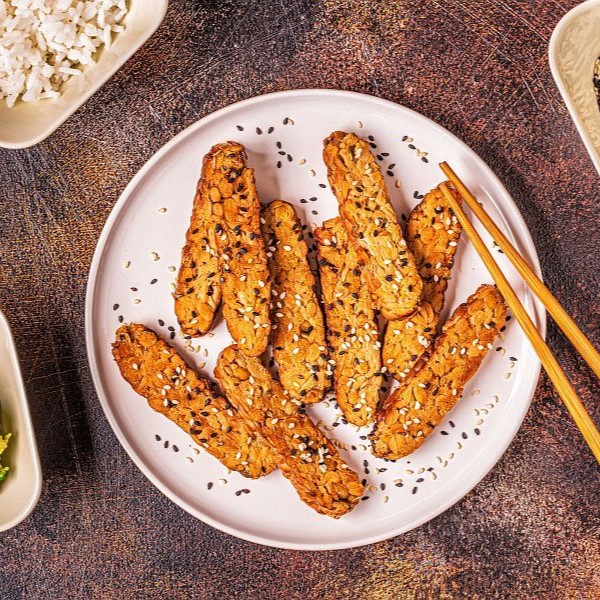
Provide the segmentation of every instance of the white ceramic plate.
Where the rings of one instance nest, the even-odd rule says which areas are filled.
[[[549,62],[555,81],[595,166],[600,174],[600,112],[593,84],[594,63],[600,55],[600,0],[587,0],[567,13],[554,29],[549,46]]]
[[[166,337],[177,330],[170,289],[180,257],[202,157],[215,142],[234,139],[246,145],[262,201],[281,197],[294,203],[306,223],[319,223],[337,214],[337,204],[328,187],[321,157],[323,137],[337,128],[374,139],[398,213],[408,213],[418,196],[443,180],[437,164],[449,160],[538,273],[536,253],[518,210],[496,177],[472,151],[444,129],[420,115],[388,101],[353,93],[325,90],[307,90],[278,93],[250,99],[217,112],[190,126],[160,150],[140,171],[125,190],[109,218],[100,239],[90,272],[86,311],[87,346],[92,373],[103,408],[119,440],[142,471],[161,491],[191,514],[220,529],[247,540],[279,547],[299,549],[328,549],[352,547],[392,537],[429,520],[462,498],[494,465],[513,438],[527,410],[539,373],[539,362],[515,322],[509,320],[504,337],[469,384],[465,396],[431,438],[414,454],[393,464],[374,459],[365,446],[366,430],[356,431],[342,424],[327,432],[348,445],[347,462],[365,476],[374,491],[352,513],[337,521],[317,514],[303,504],[279,471],[255,482],[229,473],[213,457],[198,451],[184,432],[155,412],[123,381],[110,353],[119,317],[148,325]],[[446,314],[490,277],[473,249],[462,239],[448,296]],[[219,321],[213,335],[192,343],[200,352],[190,352],[176,332],[174,342],[193,365],[207,363],[199,370],[210,378],[219,351],[231,341],[224,323]],[[542,312],[499,252],[495,254],[542,332],[545,322]],[[323,403],[309,410],[314,419],[330,424],[336,417],[334,408]]]
[[[2,456],[2,465],[11,467],[7,477],[0,485],[0,533],[17,525],[29,515],[37,504],[42,488],[42,476],[36,442],[15,347],[8,323],[0,311],[0,402],[1,412],[0,416],[1,434],[12,432],[13,436],[9,442],[8,448]]]
[[[124,19],[125,30],[115,36],[111,47],[100,51],[97,62],[85,68],[81,76],[72,77],[67,81],[59,98],[31,103],[18,102],[10,109],[4,100],[0,100],[0,146],[7,148],[23,148],[39,143],[53,132],[109,79],[148,39],[156,30],[164,18],[168,5],[168,0],[130,0],[129,10]]]

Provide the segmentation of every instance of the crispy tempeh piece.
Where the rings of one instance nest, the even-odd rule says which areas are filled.
[[[371,296],[363,281],[356,251],[349,242],[340,217],[325,221],[314,233],[318,245],[320,277],[326,316],[327,336],[335,364],[333,376],[337,401],[347,420],[358,426],[365,426],[374,420],[381,383],[381,363],[379,333]]]
[[[410,378],[388,397],[378,416],[377,424],[371,436],[373,454],[378,457],[396,460],[411,453],[419,447],[457,402],[466,384],[476,372],[505,321],[506,307],[503,297],[494,286],[485,284],[456,309],[436,340],[428,357],[422,359]]]
[[[175,301],[175,312],[182,331],[186,334],[194,337],[206,334],[212,326],[221,298],[221,290],[215,228],[221,222],[223,214],[223,197],[231,194],[231,177],[243,168],[245,159],[244,148],[234,141],[214,145],[204,158],[200,178],[198,182],[190,223],[186,236],[186,243],[183,249],[174,297]]]
[[[364,272],[366,281],[376,302],[376,306],[387,320],[395,319],[410,315],[416,308],[421,297],[422,283],[412,255],[406,244],[389,196],[381,170],[370,150],[368,142],[351,133],[336,131],[324,140],[323,156],[328,172],[329,183],[338,200],[340,213],[343,218],[351,240],[359,248],[359,257],[366,266]]]
[[[223,204],[223,219],[216,227],[216,238],[221,276],[223,306],[222,310],[230,333],[242,351],[250,356],[258,356],[266,350],[271,326],[269,313],[271,289],[270,277],[260,224],[260,205],[255,185],[253,169],[245,167],[246,155],[244,149],[240,144],[240,165],[238,170],[231,171],[228,178],[229,186],[220,190],[220,198]]]
[[[281,383],[291,396],[305,403],[313,403],[321,400],[327,385],[328,357],[325,336],[324,320],[316,291],[316,280],[308,262],[308,250],[303,236],[301,223],[292,205],[279,199],[263,207],[262,228],[272,280],[272,306],[271,315],[273,326],[271,333],[271,341]]]
[[[333,445],[303,412],[298,411],[297,401],[288,398],[282,387],[256,359],[245,355],[233,345],[224,350],[219,357],[215,374],[226,393],[236,404],[238,408],[249,420],[253,422],[264,437],[279,453],[279,467],[284,475],[294,486],[301,499],[319,513],[338,518],[352,510],[365,490],[357,474],[346,465]]]
[[[185,431],[202,447],[230,469],[238,472],[246,477],[257,478],[269,473],[277,467],[278,457],[269,444],[250,426],[225,397],[217,392],[210,381],[196,374],[176,351],[152,331],[141,324],[126,324],[117,330],[112,352],[116,362],[124,378],[136,392],[146,398],[151,408],[167,417]]]
[[[430,345],[435,337],[439,316],[444,304],[445,296],[462,227],[453,214],[451,208],[440,189],[436,187],[414,208],[409,217],[406,229],[406,240],[409,248],[412,252],[423,283],[423,295],[416,312],[406,318],[390,321],[387,326],[382,353],[383,363],[397,379],[404,379],[420,357]],[[449,188],[459,201],[460,197],[453,188]]]

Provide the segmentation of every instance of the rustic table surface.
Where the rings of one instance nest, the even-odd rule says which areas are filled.
[[[203,116],[230,103],[259,94],[293,88],[328,87],[371,93],[416,109],[458,135],[492,167],[514,197],[532,233],[548,285],[596,346],[600,346],[600,211],[598,177],[554,85],[547,62],[548,40],[557,21],[578,2],[571,0],[333,0],[244,1],[172,0],[163,26],[126,66],[51,137],[31,150],[0,151],[0,304],[14,329],[37,434],[45,482],[38,508],[23,524],[0,536],[0,598],[233,598],[411,598],[440,597],[591,598],[600,596],[599,469],[546,377],[542,376],[529,414],[509,450],[483,482],[450,510],[414,531],[376,545],[345,551],[305,553],[267,548],[240,541],[199,522],[174,505],[147,481],[121,448],[102,413],[90,376],[84,342],[84,297],[91,258],[103,224],[123,188],[145,161],[176,133]],[[600,385],[551,322],[548,339],[597,423],[600,419]]]

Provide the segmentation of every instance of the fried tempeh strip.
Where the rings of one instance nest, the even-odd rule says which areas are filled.
[[[243,352],[250,356],[258,356],[266,350],[271,327],[269,309],[271,286],[266,254],[260,226],[260,205],[255,185],[253,169],[245,167],[246,155],[243,146],[239,145],[240,167],[230,172],[228,178],[229,186],[219,191],[220,198],[223,204],[223,219],[216,227],[216,238],[221,276],[223,306],[222,310],[230,333]]]
[[[267,250],[268,263],[272,278],[272,322],[271,341],[281,383],[291,396],[305,403],[313,403],[321,400],[327,385],[328,357],[325,336],[324,320],[316,291],[316,280],[308,262],[308,250],[303,236],[301,223],[292,205],[280,200],[275,200],[263,208],[262,230]]]
[[[374,420],[381,383],[381,363],[379,333],[371,296],[363,281],[356,251],[348,239],[340,217],[323,222],[322,227],[316,229],[314,233],[318,246],[320,277],[326,316],[327,336],[335,364],[333,376],[337,401],[347,420],[358,426],[365,426]]]
[[[340,517],[353,509],[364,491],[358,475],[345,464],[334,446],[313,423],[307,415],[298,411],[297,403],[286,395],[283,388],[255,358],[246,356],[233,345],[224,350],[219,357],[215,374],[225,392],[249,420],[253,422],[264,437],[279,453],[279,467],[284,475],[292,484],[303,501],[319,513],[336,518]]]
[[[411,453],[419,447],[457,402],[466,384],[476,372],[505,321],[506,305],[499,291],[491,285],[482,285],[466,302],[458,307],[443,329],[426,361],[414,371],[412,376],[386,400],[371,437],[373,454],[378,457],[396,460]]]
[[[415,310],[421,297],[422,283],[411,252],[408,248],[389,197],[383,176],[367,142],[354,134],[337,131],[325,139],[323,155],[328,172],[329,183],[338,200],[340,213],[351,240],[359,248],[359,257],[366,266],[364,273],[367,284],[381,313],[389,320],[401,318],[410,314]]]
[[[223,198],[232,193],[231,177],[244,167],[245,156],[243,146],[234,142],[227,142],[213,146],[204,159],[194,201],[190,223],[186,236],[186,243],[183,249],[174,297],[175,301],[175,312],[182,331],[188,335],[196,337],[206,334],[212,326],[221,298],[221,290],[215,228],[221,222],[223,214]]]
[[[406,229],[406,240],[409,248],[412,252],[423,282],[423,294],[417,310],[408,317],[388,322],[383,347],[383,363],[394,377],[404,379],[420,357],[430,345],[435,337],[439,316],[444,305],[445,295],[450,277],[458,242],[462,229],[443,194],[438,187],[428,193],[410,214]],[[459,201],[460,197],[453,188],[449,188]]]
[[[251,427],[225,397],[216,392],[210,381],[196,374],[176,351],[152,331],[141,324],[127,324],[118,328],[112,351],[115,360],[124,378],[138,394],[146,398],[151,408],[165,416],[184,430],[203,448],[230,469],[250,478],[257,478],[269,473],[277,468],[278,456],[260,435]]]

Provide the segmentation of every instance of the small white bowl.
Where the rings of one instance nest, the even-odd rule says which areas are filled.
[[[588,0],[567,13],[557,25],[551,37],[549,48],[549,61],[552,73],[562,96],[583,141],[597,170],[600,174],[600,111],[598,106],[593,84],[594,63],[600,55],[600,0]]]
[[[125,30],[116,35],[110,48],[101,49],[98,62],[85,68],[82,75],[72,77],[68,80],[60,97],[56,99],[27,103],[19,101],[10,109],[4,100],[0,100],[0,146],[13,149],[28,147],[40,142],[48,136],[56,129],[110,78],[148,39],[156,30],[162,21],[167,10],[168,0],[131,0],[129,11],[124,19]]]
[[[11,432],[13,435],[9,441],[8,447],[1,457],[2,465],[10,467],[7,477],[0,485],[0,532],[8,530],[23,521],[34,509],[39,499],[42,487],[42,476],[38,452],[32,423],[15,347],[8,323],[0,311],[0,405],[1,409],[0,420],[2,435]]]

